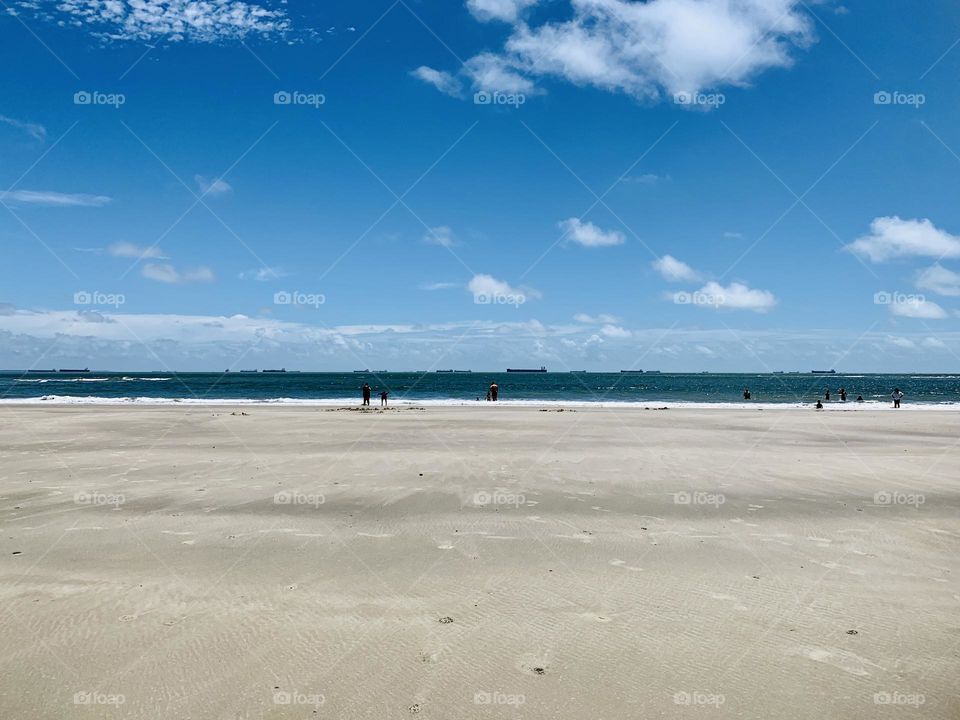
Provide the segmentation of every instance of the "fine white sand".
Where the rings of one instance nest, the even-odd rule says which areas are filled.
[[[51,407],[2,405],[0,409],[0,629],[0,718],[676,718],[960,718],[960,412],[679,409],[397,408],[386,412],[304,407]]]

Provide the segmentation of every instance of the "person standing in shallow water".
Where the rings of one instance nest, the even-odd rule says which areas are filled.
[[[892,394],[893,403],[893,407],[896,409],[900,408],[900,404],[902,399],[904,395],[899,388],[895,388]]]
[[[499,389],[497,384],[494,381],[490,386],[489,391],[490,398],[493,402],[498,400],[498,395]]]
[[[381,405],[382,407],[386,407],[388,403],[387,402],[389,392],[385,390],[380,392],[380,397]]]
[[[830,400],[830,392],[828,388],[826,391],[825,389],[825,400],[828,401]]]
[[[846,402],[847,398],[847,394],[845,388],[841,387],[839,391],[839,394],[841,402]]]
[[[370,406],[371,389],[369,384],[365,383],[362,388],[363,406]]]

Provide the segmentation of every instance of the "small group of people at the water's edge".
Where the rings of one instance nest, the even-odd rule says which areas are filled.
[[[498,401],[499,392],[499,388],[496,382],[492,382],[489,387],[486,394],[486,400],[495,402]],[[368,383],[364,383],[362,389],[362,406],[369,406],[372,390]],[[388,397],[389,393],[386,389],[379,392],[381,408],[388,406]],[[476,400],[481,400],[478,396]]]
[[[369,384],[365,383],[362,388],[363,406],[370,406],[371,390]],[[381,407],[386,407],[388,404],[388,397],[389,393],[386,389],[379,392]]]
[[[891,394],[893,404],[893,408],[898,409],[905,394],[899,388],[895,388]],[[840,402],[846,403],[848,395],[845,388],[841,387],[836,393],[839,397]],[[743,393],[743,400],[752,400],[752,394],[749,388],[744,388]],[[824,392],[824,400],[828,402],[831,401],[831,391],[827,388]],[[816,400],[815,409],[820,410],[824,408],[823,402],[819,399]],[[855,402],[862,403],[865,401],[862,395],[858,395]]]

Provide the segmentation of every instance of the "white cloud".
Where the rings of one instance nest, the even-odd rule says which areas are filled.
[[[111,197],[87,194],[75,194],[46,191],[15,190],[11,191],[0,192],[0,202],[12,202],[20,204],[56,207],[101,207],[111,202]]]
[[[55,7],[73,18],[71,24],[88,28],[97,36],[110,40],[145,40],[162,39],[174,42],[184,41],[215,42],[227,39],[241,39],[251,34],[274,34],[290,30],[290,24],[284,12],[237,0],[110,0],[61,0]]]
[[[725,231],[722,236],[727,239],[739,239],[743,238],[743,234],[739,232],[729,231]]]
[[[260,282],[266,282],[288,276],[290,274],[277,267],[265,267],[244,271],[238,274],[238,279],[245,280],[254,280]]]
[[[423,237],[423,241],[428,244],[432,244],[447,248],[452,247],[457,244],[450,227],[446,226],[437,226],[430,229]]]
[[[714,281],[710,281],[693,294],[694,304],[722,309],[747,310],[763,313],[773,308],[777,302],[775,296],[769,291],[750,288],[742,283],[734,282],[725,287]]]
[[[142,276],[155,281],[173,284],[196,282],[210,282],[215,278],[210,268],[200,267],[180,272],[171,264],[164,263],[162,264],[145,264],[142,269]]]
[[[929,349],[939,350],[943,350],[947,349],[947,345],[943,341],[938,338],[932,337],[926,337],[921,343],[922,346]]]
[[[623,234],[615,230],[605,231],[590,222],[584,222],[574,217],[560,222],[558,225],[569,239],[585,247],[605,247],[623,244],[625,240]]]
[[[664,180],[669,180],[669,177],[663,177],[656,174],[648,173],[635,176],[630,176],[623,178],[621,182],[625,184],[635,184],[652,185]]]
[[[724,85],[744,86],[760,71],[792,65],[791,50],[810,44],[813,28],[800,0],[649,0],[640,3],[629,0],[573,0],[570,19],[533,26],[515,18],[526,3],[506,0],[471,0],[480,19],[497,18],[515,23],[501,54],[485,53],[466,61],[484,68],[497,68],[500,74],[522,79],[553,75],[577,85],[590,85],[609,91],[624,92],[639,98],[654,98]],[[482,89],[509,89],[477,83]]]
[[[498,20],[509,22],[514,22],[523,10],[537,3],[540,0],[467,0],[467,6],[472,14],[481,21]]]
[[[699,279],[700,274],[687,264],[669,255],[664,256],[653,262],[652,265],[657,272],[666,280],[674,282],[687,281],[691,282]]]
[[[887,342],[892,345],[905,349],[912,349],[916,347],[916,344],[911,340],[907,338],[889,335],[887,338]]]
[[[504,281],[499,280],[487,274],[476,274],[467,285],[467,290],[473,294],[475,298],[481,296],[487,298],[521,298],[525,301],[531,299],[538,299],[543,296],[539,291],[529,288],[514,288]]]
[[[129,242],[120,242],[109,245],[106,249],[108,254],[115,257],[146,259],[168,259],[163,250],[156,246],[146,247],[141,247]]]
[[[890,311],[894,316],[910,318],[925,319],[942,319],[947,317],[946,311],[936,303],[924,299],[919,297],[910,297],[896,300],[889,305]]]
[[[937,294],[951,297],[960,296],[960,274],[949,270],[938,264],[934,265],[922,271],[917,277],[916,286],[921,289],[928,290]]]
[[[601,314],[594,316],[584,313],[578,313],[572,317],[577,322],[587,324],[613,324],[619,321],[617,317],[607,314]]]
[[[464,71],[471,79],[475,88],[479,90],[500,92],[504,93],[535,94],[537,89],[532,81],[520,74],[501,57],[491,53],[483,53],[467,60],[464,66]]]
[[[434,69],[427,66],[421,66],[410,72],[410,75],[432,86],[441,92],[452,97],[460,97],[462,94],[462,88],[461,81],[451,74],[447,72]]]
[[[935,227],[929,219],[911,219],[905,220],[894,216],[875,218],[871,224],[871,234],[863,236],[846,246],[847,250],[876,263],[899,257],[918,256],[960,258],[960,238]]]
[[[213,178],[209,179],[197,174],[195,180],[198,186],[201,191],[202,195],[214,197],[226,195],[232,192],[233,187],[221,178]]]
[[[42,125],[34,123],[22,121],[12,118],[6,116],[0,115],[0,123],[8,125],[24,132],[36,140],[43,142],[46,138],[47,131]]]
[[[434,291],[454,288],[459,286],[457,283],[449,282],[426,282],[419,285],[419,289],[427,291]]]
[[[631,337],[632,333],[628,330],[618,326],[610,324],[606,324],[600,329],[600,333],[606,337],[615,338],[626,338]]]

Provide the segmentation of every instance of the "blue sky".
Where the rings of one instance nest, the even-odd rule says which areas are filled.
[[[308,4],[224,2],[5,2],[0,20],[0,158],[0,368],[87,366],[108,369],[212,369],[276,366],[307,369],[471,367],[484,370],[534,362],[554,369],[787,370],[942,371],[960,363],[960,214],[955,197],[960,175],[959,8],[950,2],[796,2],[792,0],[469,0],[463,3],[392,2]]]

